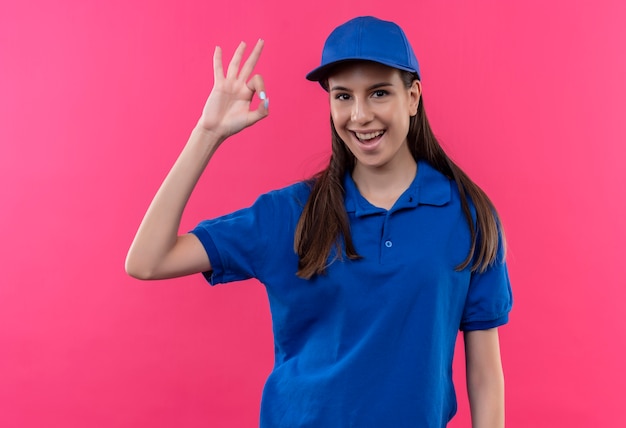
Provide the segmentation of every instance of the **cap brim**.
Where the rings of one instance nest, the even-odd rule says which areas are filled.
[[[348,58],[336,61],[318,67],[310,72],[306,75],[306,79],[310,81],[320,82],[327,78],[333,68],[342,64],[350,62],[364,61],[373,62],[385,65],[394,68],[402,70],[411,72],[417,74],[419,79],[420,77],[418,72],[414,70],[400,65],[382,61],[365,58]]]

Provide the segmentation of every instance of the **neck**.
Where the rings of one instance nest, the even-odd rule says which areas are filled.
[[[375,206],[387,209],[390,209],[396,201],[408,188],[413,181],[417,171],[417,164],[411,155],[403,158],[402,164],[387,165],[376,167],[370,167],[357,163],[352,173],[353,179],[362,196]]]

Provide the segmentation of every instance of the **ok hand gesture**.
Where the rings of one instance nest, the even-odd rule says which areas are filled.
[[[171,278],[211,270],[211,263],[200,241],[192,234],[178,235],[182,214],[192,192],[217,147],[228,137],[257,122],[268,114],[268,103],[261,75],[250,76],[262,50],[263,43],[260,39],[246,61],[241,65],[245,47],[244,43],[240,43],[224,75],[221,49],[217,47],[214,54],[214,86],[204,107],[200,120],[192,132],[187,143],[151,203],[138,230],[127,256],[126,269],[131,276],[143,279]],[[255,92],[259,94],[260,104],[255,110],[250,107]]]
[[[220,47],[216,47],[213,60],[214,72],[214,86],[205,105],[198,125],[205,130],[214,133],[222,141],[226,138],[257,122],[268,115],[269,100],[266,95],[263,79],[258,74],[249,79],[260,56],[263,46],[263,40],[259,40],[247,60],[241,65],[246,46],[244,42],[240,43],[229,64],[225,74],[222,61],[222,52]],[[260,103],[255,110],[250,107],[254,93],[259,93]]]

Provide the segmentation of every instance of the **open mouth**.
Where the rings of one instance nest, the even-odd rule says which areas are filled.
[[[360,142],[365,143],[373,142],[374,141],[381,136],[386,132],[381,130],[382,131],[378,131],[369,133],[363,133],[353,132],[356,137]]]

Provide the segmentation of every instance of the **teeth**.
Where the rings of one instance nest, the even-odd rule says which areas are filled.
[[[375,138],[383,134],[385,132],[383,131],[376,131],[378,132],[368,133],[364,133],[366,134],[354,132],[358,139],[363,140],[367,140]]]

